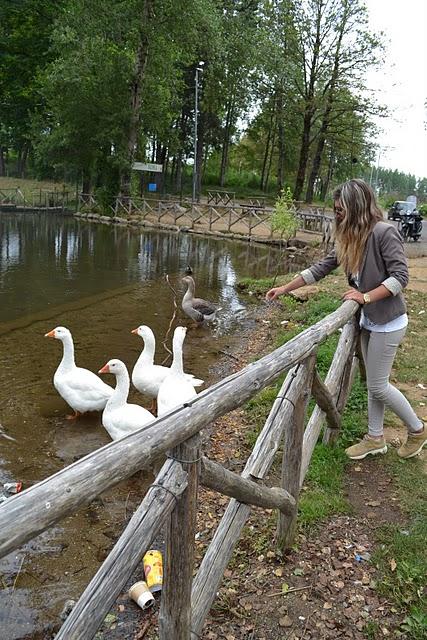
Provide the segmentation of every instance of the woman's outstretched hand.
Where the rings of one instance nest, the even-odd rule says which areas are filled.
[[[273,288],[268,291],[267,292],[265,297],[267,301],[272,301],[276,300],[279,296],[284,294],[285,293],[283,289],[283,287],[276,287],[274,288]]]
[[[345,300],[353,300],[362,305],[364,304],[364,301],[363,294],[359,291],[353,288],[344,293],[342,297]]]

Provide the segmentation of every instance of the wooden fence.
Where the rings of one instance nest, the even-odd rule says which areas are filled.
[[[188,228],[192,230],[203,229],[212,232],[217,232],[243,236],[256,239],[280,239],[280,233],[272,229],[272,208],[266,206],[264,199],[256,198],[240,204],[222,204],[217,196],[218,205],[213,202],[214,192],[206,203],[199,203],[188,200],[160,200],[144,198],[128,198],[118,197],[113,204],[108,205],[108,215],[104,218],[117,222],[137,223],[147,221],[154,223]],[[320,234],[325,242],[329,241],[332,228],[332,219],[325,215],[323,211],[304,211],[297,208],[295,212],[302,231]],[[78,204],[78,213],[83,214],[103,214],[103,209],[92,194],[80,194]]]
[[[300,488],[325,419],[324,442],[333,442],[340,428],[340,419],[351,385],[357,359],[354,354],[359,330],[354,317],[358,304],[347,300],[341,307],[276,350],[204,391],[191,401],[135,432],[92,453],[21,493],[10,498],[0,506],[0,558],[94,499],[103,492],[140,470],[151,468],[154,461],[166,454],[167,460],[112,551],[87,587],[57,635],[56,640],[87,640],[93,637],[130,576],[162,526],[166,529],[165,577],[159,615],[159,640],[197,640],[201,635],[205,619],[214,600],[224,572],[250,513],[251,505],[278,509],[277,543],[282,549],[290,546],[294,537]],[[241,475],[236,474],[203,456],[200,431],[219,417],[243,404],[262,389],[271,384],[284,372],[288,373]],[[194,577],[194,546],[199,483],[232,498]],[[318,345],[343,326],[331,367],[323,383],[316,371],[315,362]],[[263,482],[281,445],[283,449],[281,486],[268,488]],[[306,423],[307,403],[311,394],[317,404]]]
[[[73,198],[69,191],[61,190],[53,190],[37,189],[24,193],[19,187],[8,189],[0,189],[0,207],[4,209],[8,209],[12,210],[16,209],[41,210],[63,210],[69,206]]]

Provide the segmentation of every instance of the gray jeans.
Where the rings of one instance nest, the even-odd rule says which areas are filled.
[[[399,390],[390,384],[389,379],[393,363],[398,347],[406,332],[406,328],[391,332],[372,332],[362,327],[361,332],[361,347],[366,369],[368,393],[368,431],[370,436],[382,436],[385,407],[391,409],[404,423],[409,431],[413,432],[422,428],[423,424],[417,416],[406,398]]]

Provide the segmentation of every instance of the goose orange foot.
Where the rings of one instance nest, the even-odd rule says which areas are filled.
[[[72,414],[66,415],[66,419],[72,421],[70,420],[75,420],[81,415],[83,415],[80,412],[76,411]]]

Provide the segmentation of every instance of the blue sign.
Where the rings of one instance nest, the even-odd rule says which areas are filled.
[[[151,192],[155,192],[157,189],[157,184],[155,183],[149,183],[148,186],[148,191]]]

